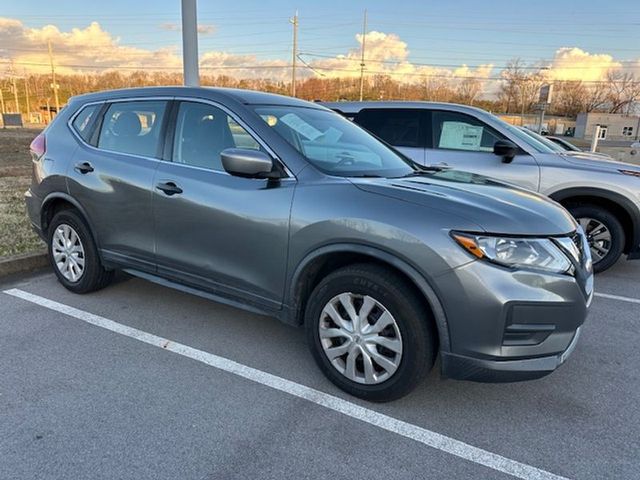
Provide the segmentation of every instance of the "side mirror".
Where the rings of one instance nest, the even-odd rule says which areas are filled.
[[[266,154],[260,151],[248,149],[229,148],[224,150],[220,153],[222,165],[226,172],[232,175],[250,178],[280,178],[279,173],[273,171],[274,164],[272,159]]]
[[[518,148],[513,142],[505,140],[499,140],[494,144],[493,153],[496,155],[502,157],[502,161],[505,163],[511,163],[518,152]]]

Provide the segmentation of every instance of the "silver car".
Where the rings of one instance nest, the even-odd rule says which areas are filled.
[[[421,165],[443,166],[480,174],[505,181],[548,196],[565,206],[579,222],[587,234],[596,273],[604,271],[613,265],[623,253],[630,259],[640,259],[640,166],[618,162],[585,152],[573,154],[560,153],[553,147],[516,127],[481,109],[457,104],[422,102],[339,102],[322,104],[353,120]]]
[[[565,209],[540,195],[473,174],[422,167],[403,157],[350,121],[322,106],[291,98],[243,90],[169,87],[113,91],[76,97],[32,144],[33,182],[25,197],[32,225],[47,242],[52,267],[62,285],[73,292],[85,293],[107,286],[116,268],[157,283],[307,327],[308,342],[318,366],[331,381],[349,393],[376,402],[404,396],[427,374],[439,353],[444,376],[481,381],[512,381],[543,377],[563,363],[575,346],[593,294],[592,260],[584,233]]]

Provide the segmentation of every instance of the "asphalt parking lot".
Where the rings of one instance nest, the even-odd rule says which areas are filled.
[[[0,479],[134,478],[139,479],[377,478],[534,479],[631,479],[640,477],[640,262],[622,262],[596,279],[597,293],[624,298],[597,296],[575,353],[557,372],[541,380],[515,384],[478,384],[440,379],[436,370],[409,396],[390,404],[369,404],[342,393],[321,376],[307,351],[303,331],[266,318],[125,276],[105,290],[81,297],[66,291],[49,271],[0,282],[0,375]]]

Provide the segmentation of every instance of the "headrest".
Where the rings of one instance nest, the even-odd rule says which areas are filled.
[[[117,118],[112,128],[113,133],[119,136],[136,136],[140,134],[142,127],[138,115],[130,111],[123,111]]]

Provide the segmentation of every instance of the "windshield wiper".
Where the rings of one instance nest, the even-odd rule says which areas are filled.
[[[414,171],[403,176],[406,177],[419,176],[426,175],[431,175],[438,172],[445,170],[445,167],[433,166],[416,166]]]

